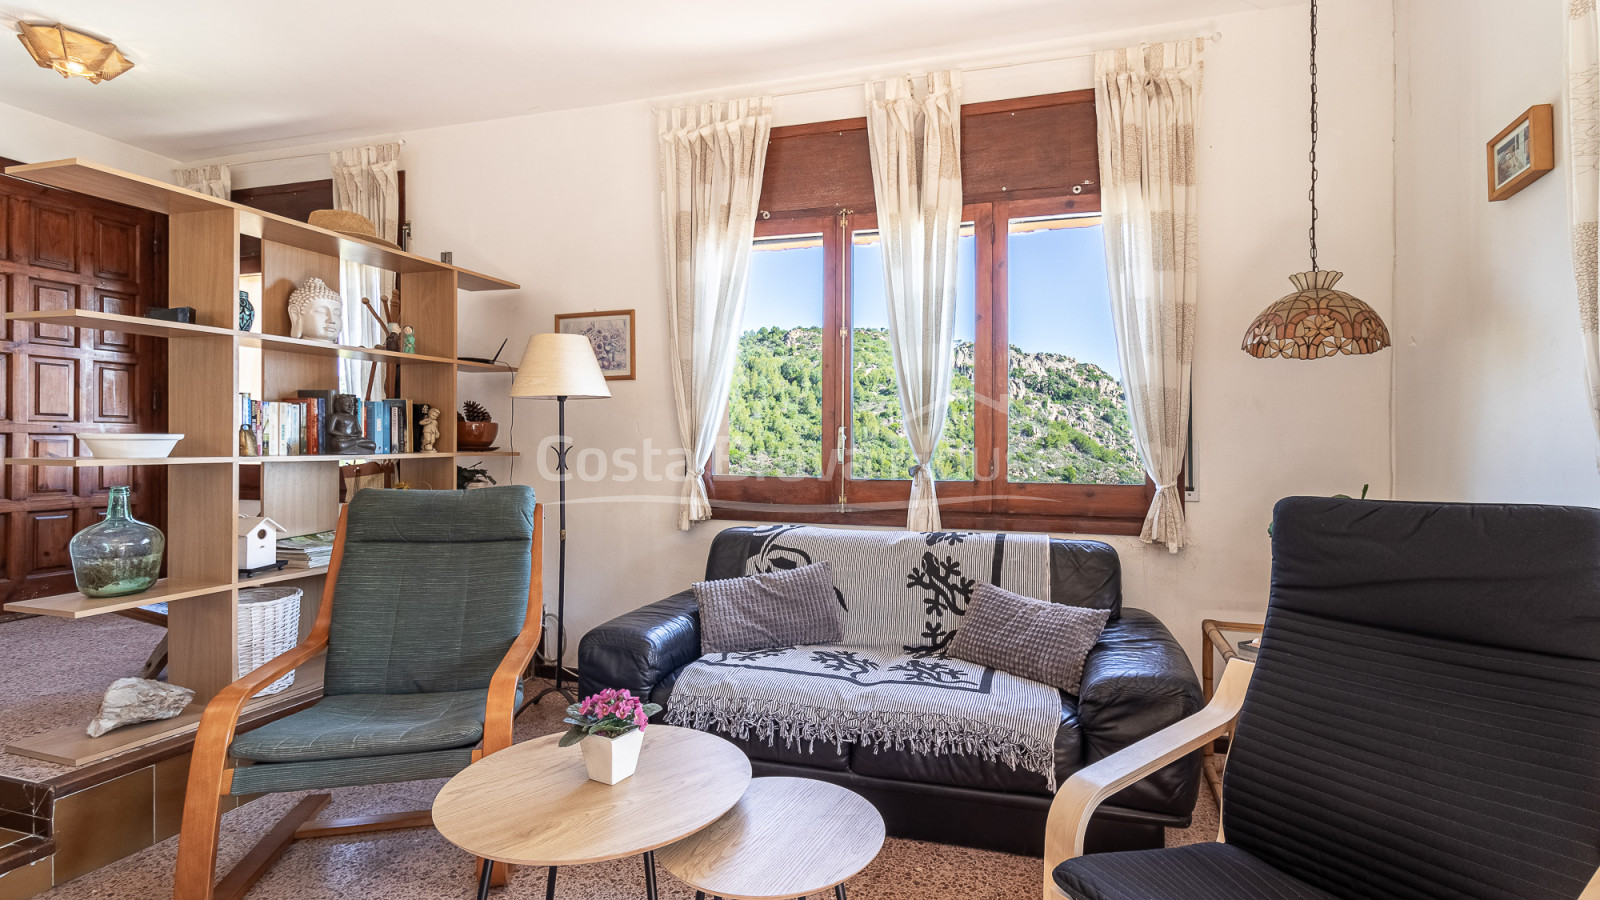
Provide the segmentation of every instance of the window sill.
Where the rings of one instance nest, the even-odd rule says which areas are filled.
[[[1142,529],[1144,517],[1104,517],[1032,515],[961,510],[959,504],[941,504],[941,525],[947,529],[962,530],[1028,532],[1093,536],[1100,535],[1139,535]],[[832,505],[801,505],[730,501],[712,499],[713,519],[721,520],[904,528],[908,510],[902,505],[888,507],[876,505],[870,508]]]

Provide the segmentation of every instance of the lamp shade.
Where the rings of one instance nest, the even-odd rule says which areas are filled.
[[[611,393],[588,337],[581,334],[546,333],[534,335],[529,341],[510,392],[512,398],[559,398],[578,399],[609,398]]]
[[[1332,270],[1314,270],[1289,276],[1297,290],[1273,303],[1250,324],[1242,343],[1242,350],[1257,358],[1317,359],[1342,354],[1356,355],[1373,353],[1388,347],[1391,341],[1387,327],[1379,315],[1368,304],[1345,292],[1333,289],[1343,274]]]
[[[81,77],[97,84],[114,78],[133,67],[133,63],[126,59],[113,44],[57,24],[47,25],[19,22],[19,38],[39,66],[53,69],[64,77]]]

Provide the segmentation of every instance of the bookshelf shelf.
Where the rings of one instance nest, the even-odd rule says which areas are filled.
[[[505,373],[514,375],[517,371],[517,367],[500,364],[491,364],[457,360],[457,370],[462,373],[483,374],[490,374]]]
[[[93,598],[80,593],[72,593],[12,602],[5,605],[6,611],[75,619],[117,612],[157,603],[168,602],[229,591],[231,583],[210,583],[166,578],[160,580],[149,590],[138,594],[111,598]]]
[[[240,332],[240,342],[243,346],[260,348],[265,351],[372,361],[409,365],[427,364],[444,365],[455,363],[454,359],[393,351],[363,348],[329,343],[324,341],[292,338],[283,336]]]
[[[49,467],[84,468],[138,466],[171,466],[229,464],[233,462],[233,457],[223,456],[201,457],[122,458],[80,457],[7,457],[4,461],[6,465]]]
[[[451,459],[458,454],[436,452],[431,453],[365,454],[337,455],[318,454],[314,455],[285,455],[250,457],[238,457],[240,464],[250,465],[256,464],[336,462],[351,460],[436,460]]]
[[[8,457],[7,466],[66,467],[167,466],[166,578],[144,594],[101,600],[70,594],[14,601],[6,609],[65,618],[85,618],[162,602],[169,603],[169,681],[196,691],[196,705],[182,717],[144,731],[118,731],[90,747],[79,728],[29,738],[28,756],[79,760],[98,758],[193,728],[204,703],[237,677],[236,623],[238,590],[284,582],[302,590],[302,628],[314,619],[323,598],[327,569],[291,569],[241,580],[237,575],[237,537],[242,471],[261,498],[261,507],[289,536],[319,533],[337,527],[343,459],[394,460],[395,479],[417,486],[455,486],[457,457],[491,455],[458,453],[448,414],[434,453],[242,457],[238,455],[242,391],[261,401],[283,401],[338,389],[341,360],[384,362],[391,395],[453,412],[457,407],[461,374],[514,372],[510,366],[460,362],[457,347],[458,291],[514,291],[516,283],[84,161],[71,159],[5,169],[10,176],[166,214],[167,305],[193,307],[195,322],[181,323],[81,309],[27,311],[7,316],[24,327],[86,328],[161,339],[166,352],[166,431],[185,434],[180,456],[157,459]],[[403,303],[401,320],[415,329],[420,355],[289,338],[288,296],[310,277],[338,286],[344,262],[358,262],[392,272]],[[255,307],[264,334],[236,331],[240,240],[247,235],[261,240],[261,288]],[[320,690],[320,669],[302,668],[293,689],[268,699],[269,704]]]
[[[169,339],[200,338],[230,338],[236,333],[228,329],[89,310],[88,309],[26,311],[6,314],[7,319],[24,323],[88,328]]]

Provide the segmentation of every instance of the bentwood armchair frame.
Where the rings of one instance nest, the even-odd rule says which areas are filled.
[[[313,818],[332,798],[324,792],[302,799],[221,881],[213,882],[220,827],[221,799],[230,794],[234,773],[228,756],[239,718],[246,703],[262,689],[328,650],[335,590],[344,553],[348,508],[341,512],[324,591],[314,626],[304,642],[225,687],[206,705],[195,740],[180,833],[174,893],[175,900],[238,900],[253,886],[296,839],[432,825],[431,809],[344,819],[321,820]],[[511,745],[518,688],[540,640],[542,612],[542,504],[536,504],[530,549],[531,563],[527,613],[521,630],[493,674],[488,691],[482,742],[471,754],[474,761]]]

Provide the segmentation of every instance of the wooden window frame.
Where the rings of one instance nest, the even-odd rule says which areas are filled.
[[[946,528],[1137,535],[1156,490],[1148,478],[1143,485],[1093,485],[1008,482],[1006,468],[1009,366],[994,363],[1008,358],[1007,226],[1011,218],[1066,214],[1099,214],[1098,177],[1072,187],[985,190],[966,195],[962,221],[974,223],[977,241],[976,327],[974,357],[974,480],[937,482],[941,521]],[[904,527],[910,492],[910,479],[878,480],[852,478],[853,416],[848,413],[852,381],[851,241],[855,231],[876,230],[875,208],[857,201],[851,206],[762,211],[755,237],[822,233],[824,242],[822,473],[820,477],[744,476],[718,473],[715,459],[704,479],[715,519]],[[1093,101],[1091,91],[964,105],[963,118]],[[773,138],[835,136],[858,143],[865,119],[851,119],[773,129]],[[843,463],[838,452],[840,433],[844,435]],[[810,198],[825,192],[801,191],[796,194]]]

